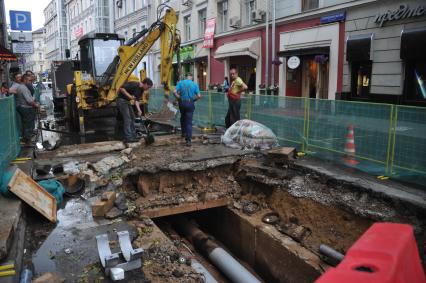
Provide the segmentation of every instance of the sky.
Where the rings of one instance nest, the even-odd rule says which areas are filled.
[[[32,30],[34,31],[42,27],[44,23],[44,15],[43,11],[51,0],[5,0],[6,17],[9,25],[10,23],[9,14],[9,10],[26,11],[31,12]]]

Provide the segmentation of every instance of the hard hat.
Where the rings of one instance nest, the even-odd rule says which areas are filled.
[[[129,82],[139,82],[139,78],[133,74],[131,74],[127,80]]]

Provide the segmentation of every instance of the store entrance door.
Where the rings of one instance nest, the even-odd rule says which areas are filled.
[[[206,80],[207,72],[206,67],[207,63],[204,61],[200,61],[197,65],[197,80],[201,91],[205,91],[206,89]]]

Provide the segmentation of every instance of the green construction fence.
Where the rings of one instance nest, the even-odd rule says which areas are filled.
[[[10,163],[13,160],[17,157],[20,151],[19,133],[17,119],[17,113],[16,113],[14,97],[10,97],[2,98],[0,100],[0,130],[1,128],[0,137],[0,185],[3,178],[3,174]]]
[[[271,129],[279,139],[280,145],[296,147],[299,151],[328,160],[350,166],[377,176],[382,175],[411,182],[422,184],[426,181],[426,108],[386,104],[372,103],[338,100],[331,100],[261,95],[247,95],[242,97],[241,119],[250,119],[263,124]],[[201,128],[212,128],[216,126],[224,126],[224,119],[227,113],[228,103],[225,93],[209,92],[201,92],[202,99],[196,102],[196,107],[193,124]],[[160,109],[164,99],[164,91],[160,89],[153,89],[151,93],[149,105],[150,111],[155,112]],[[345,147],[348,142],[348,133],[351,126],[353,130],[355,154],[346,154]]]

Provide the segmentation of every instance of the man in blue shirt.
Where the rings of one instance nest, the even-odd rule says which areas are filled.
[[[195,101],[201,98],[199,87],[193,80],[192,74],[188,74],[186,80],[179,81],[174,91],[174,96],[178,99],[179,103],[179,107],[181,114],[180,120],[182,132],[182,137],[185,137],[186,143],[187,146],[191,146],[192,134],[192,123],[193,115],[195,108]]]

